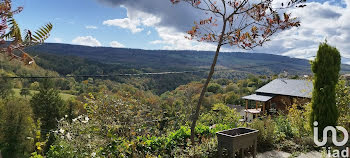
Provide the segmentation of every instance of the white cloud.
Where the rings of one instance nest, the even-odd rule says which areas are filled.
[[[138,27],[140,24],[139,25],[139,21],[133,21],[128,18],[123,18],[125,19],[119,19],[107,20],[103,22],[103,25],[112,26],[117,26],[121,28],[128,29],[133,33],[141,32],[143,30],[142,28],[138,28]]]
[[[64,41],[60,38],[57,38],[57,37],[53,39],[55,43],[62,43]]]
[[[149,31],[148,30],[147,35],[150,35],[151,33],[151,31]]]
[[[88,25],[84,27],[87,29],[98,29],[98,27],[93,25]]]
[[[292,16],[299,17],[301,22],[301,26],[297,28],[293,28],[279,33],[274,36],[270,42],[266,43],[264,47],[255,49],[255,51],[269,53],[284,55],[300,58],[309,59],[316,55],[319,44],[327,39],[328,43],[333,46],[337,47],[343,57],[350,56],[350,45],[348,44],[350,41],[350,20],[350,0],[345,1],[346,3],[346,7],[336,4],[328,2],[323,3],[315,2],[309,2],[305,8],[299,8],[291,9]]]
[[[216,47],[216,45],[212,43],[199,42],[195,40],[190,40],[185,38],[186,34],[182,32],[180,32],[173,28],[165,27],[156,27],[156,30],[161,39],[162,40],[157,40],[149,42],[151,44],[155,44],[153,45],[159,44],[163,45],[162,49],[173,50],[204,50],[215,51]],[[222,51],[230,51],[227,49],[223,48]]]
[[[113,41],[111,42],[110,43],[111,48],[112,47],[119,48],[125,47],[126,46],[122,44],[117,41]]]
[[[135,10],[130,12],[127,8],[127,17],[122,19],[115,19],[103,21],[103,25],[112,26],[116,26],[125,29],[129,29],[133,34],[136,33],[140,32],[144,30],[141,26],[145,26],[149,27],[154,26],[158,23],[160,22],[160,18],[154,15],[150,14],[140,11]]]
[[[308,2],[306,8],[294,8],[287,10],[292,13],[292,17],[299,17],[301,22],[301,26],[297,28],[293,28],[276,34],[273,38],[262,47],[255,48],[252,52],[256,52],[276,54],[308,59],[316,54],[319,43],[327,39],[328,43],[337,47],[343,57],[350,58],[350,0],[333,0],[324,2]],[[129,1],[102,0],[107,1],[115,5],[125,5],[127,8],[127,17],[123,19],[116,19],[114,26],[125,28],[130,30],[134,33],[143,31],[143,26],[152,27],[156,30],[155,32],[159,35],[159,39],[149,42],[150,44],[161,45],[163,49],[179,49],[202,50],[215,50],[216,45],[209,43],[201,43],[194,40],[191,41],[184,38],[186,34],[184,30],[190,29],[189,25],[193,24],[193,17],[197,19],[203,14],[194,14],[193,8],[187,9],[184,4],[180,4],[175,7],[169,7],[166,2],[160,0],[156,0],[159,4],[142,1],[140,0],[136,3]],[[225,46],[223,51],[245,51],[235,47],[231,47]],[[276,5],[281,5],[281,2],[287,2],[291,0],[275,0]],[[165,7],[155,10],[153,5],[159,6],[163,5]],[[103,23],[107,25],[108,20]],[[111,26],[113,21],[109,21]]]
[[[101,43],[95,38],[91,36],[79,36],[74,39],[72,41],[73,44],[83,45],[90,46],[101,46]]]

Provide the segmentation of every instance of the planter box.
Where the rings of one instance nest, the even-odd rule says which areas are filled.
[[[218,144],[218,153],[221,158],[222,156],[222,152],[223,148],[226,148],[228,152],[230,157],[235,157],[237,150],[241,154],[236,154],[238,155],[242,157],[244,157],[244,150],[247,149],[252,148],[253,158],[257,157],[256,156],[257,140],[258,132],[260,131],[256,130],[247,128],[234,128],[234,129],[217,132]]]

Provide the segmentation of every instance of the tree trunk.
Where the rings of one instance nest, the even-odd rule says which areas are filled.
[[[200,112],[200,108],[206,91],[209,83],[214,73],[215,67],[222,44],[224,35],[225,34],[226,22],[225,18],[223,18],[223,26],[220,38],[219,39],[219,40],[215,54],[208,76],[204,85],[202,89],[198,103],[195,110],[195,114],[193,116],[193,121],[191,127],[191,137],[190,137],[192,145],[196,144],[195,143],[195,139],[194,141],[195,135],[195,131],[196,123],[199,117]]]

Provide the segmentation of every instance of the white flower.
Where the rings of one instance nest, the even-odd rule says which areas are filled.
[[[71,120],[74,122],[77,121],[77,118],[75,118]]]
[[[72,137],[71,136],[69,132],[68,132],[66,136],[68,140],[71,140]]]
[[[86,116],[84,121],[81,122],[86,123],[89,121],[89,120],[90,119]]]
[[[65,130],[64,129],[60,129],[59,132],[63,134]]]
[[[91,157],[95,157],[96,155],[96,153],[94,151],[92,154],[91,152]]]
[[[65,115],[66,119],[68,116],[69,115]]]

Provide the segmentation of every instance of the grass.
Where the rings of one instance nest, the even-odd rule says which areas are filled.
[[[75,98],[76,96],[69,94],[63,93],[59,93],[63,100],[69,100],[71,98]],[[15,88],[13,89],[14,93],[15,98],[16,97],[25,98],[25,97],[20,95],[20,91],[22,90]],[[32,90],[30,90],[31,95],[36,94],[34,93],[38,93],[38,91]],[[32,96],[26,96],[27,99],[31,99]]]

